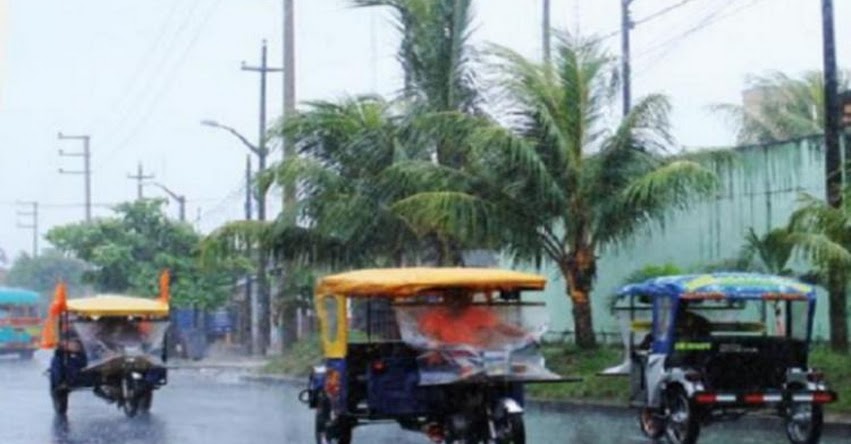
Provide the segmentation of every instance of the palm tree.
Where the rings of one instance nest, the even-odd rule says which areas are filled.
[[[437,164],[462,169],[465,163],[463,144],[469,134],[470,128],[465,122],[465,117],[481,114],[479,92],[472,64],[474,51],[470,41],[473,17],[472,0],[351,0],[354,5],[362,7],[388,7],[393,11],[397,29],[402,36],[397,56],[405,77],[404,87],[398,98],[401,106],[400,112],[408,128],[405,137],[409,143],[426,147]],[[442,265],[458,265],[463,263],[461,252],[463,246],[458,238],[430,232],[422,234],[436,254],[436,262]]]
[[[771,230],[760,237],[751,226],[745,236],[745,243],[740,254],[739,261],[743,268],[776,275],[793,275],[792,270],[788,268],[789,262],[792,257],[795,245],[788,227],[782,227]]]
[[[297,186],[300,190],[298,220],[302,221],[302,227],[278,226],[269,239],[277,255],[316,250],[309,242],[297,242],[295,238],[307,239],[309,234],[316,242],[335,242],[353,253],[345,261],[352,265],[391,263],[399,264],[418,259],[410,254],[420,241],[400,217],[390,211],[387,188],[395,186],[383,180],[384,171],[399,161],[428,159],[427,151],[420,146],[404,143],[405,130],[391,103],[377,97],[367,96],[343,100],[339,103],[314,101],[279,130],[299,148],[301,155],[273,167],[278,184]]]
[[[595,347],[590,299],[599,253],[628,241],[665,219],[672,209],[688,207],[694,194],[711,194],[717,182],[714,173],[693,161],[663,154],[672,141],[668,131],[669,102],[662,96],[653,95],[640,99],[629,114],[612,131],[607,128],[606,112],[613,101],[617,83],[613,60],[594,42],[563,36],[558,40],[552,65],[540,65],[508,49],[496,46],[494,70],[499,76],[495,90],[507,112],[507,126],[467,122],[471,130],[466,167],[460,169],[437,165],[431,173],[444,179],[445,188],[423,191],[398,201],[393,207],[416,228],[450,234],[471,242],[500,247],[515,258],[539,263],[545,259],[557,265],[565,280],[567,293],[572,302],[577,344],[583,347]],[[415,181],[426,167],[401,164],[390,170],[397,175],[393,182],[403,185]]]
[[[835,208],[827,204],[824,200],[808,194],[802,194],[799,207],[792,215],[789,222],[790,240],[809,258],[811,263],[820,271],[820,280],[824,282],[829,294],[829,317],[831,346],[835,351],[848,352],[847,301],[848,274],[851,269],[851,207],[851,190],[846,190],[840,207]]]
[[[719,104],[711,108],[722,114],[736,130],[739,144],[767,143],[823,133],[825,126],[825,118],[824,77],[822,71],[809,71],[796,78],[780,72],[773,72],[766,75],[751,77],[748,82],[750,92],[754,98],[752,105]],[[839,71],[839,91],[851,90],[851,71]]]

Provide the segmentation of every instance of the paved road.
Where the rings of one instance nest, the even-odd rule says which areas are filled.
[[[296,401],[296,388],[240,382],[237,374],[219,371],[172,371],[169,385],[156,393],[152,415],[130,420],[114,407],[86,392],[75,392],[71,397],[67,422],[54,419],[47,391],[47,380],[43,375],[44,363],[37,361],[0,360],[0,444],[28,443],[87,444],[204,444],[312,443],[312,412]],[[569,413],[532,409],[527,416],[530,443],[555,443],[602,444],[647,442],[638,434],[631,415],[619,410],[586,409],[581,412]],[[785,438],[779,428],[770,428],[761,423],[750,421],[714,426],[706,430],[700,443],[784,443]],[[423,437],[399,430],[397,426],[390,424],[357,429],[355,433],[355,443],[384,444],[425,444]],[[849,430],[844,430],[844,437],[831,437],[822,441],[828,444],[848,443]]]

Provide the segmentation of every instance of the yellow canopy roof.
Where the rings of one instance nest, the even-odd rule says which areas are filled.
[[[422,291],[441,288],[464,288],[481,291],[494,290],[524,289],[541,290],[545,287],[546,279],[539,275],[499,269],[479,268],[397,268],[393,269],[367,269],[327,276],[319,280],[315,290],[317,295],[332,294],[354,296],[371,296],[375,295],[401,297],[410,296]]]
[[[67,300],[67,311],[79,314],[93,316],[119,316],[142,315],[165,316],[169,315],[169,305],[158,300],[134,297],[115,295],[100,295],[95,297],[72,299]]]

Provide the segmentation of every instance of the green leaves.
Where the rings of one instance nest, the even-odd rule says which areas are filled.
[[[748,81],[749,90],[745,105],[725,104],[713,105],[710,109],[721,115],[737,131],[737,139],[740,144],[766,143],[823,133],[825,124],[824,111],[825,107],[823,75],[818,71],[808,71],[796,78],[780,72],[772,72],[759,76],[752,76]],[[839,91],[851,90],[851,72],[840,70]]]
[[[99,291],[121,293],[129,292],[141,295],[157,295],[158,274],[167,267],[172,272],[173,300],[178,305],[194,304],[203,308],[214,308],[228,297],[227,286],[242,268],[240,264],[230,261],[210,262],[205,268],[200,265],[200,236],[190,226],[167,219],[161,209],[163,202],[158,200],[147,200],[123,204],[116,207],[117,217],[99,219],[90,223],[65,225],[50,230],[45,237],[59,249],[91,264],[93,268],[87,272],[86,277]]]

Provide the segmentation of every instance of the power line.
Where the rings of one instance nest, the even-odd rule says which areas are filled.
[[[695,0],[682,0],[675,4],[671,5],[656,12],[648,15],[641,19],[636,20],[632,22],[633,26],[644,24],[657,18],[665,15],[683,6],[694,1]]]
[[[758,4],[761,0],[751,0],[749,3],[743,4],[737,8],[732,10],[725,14],[721,13],[735,2],[728,1],[725,5],[704,17],[698,23],[679,34],[639,53],[638,58],[644,57],[656,51],[662,50],[664,51],[646,63],[651,65],[656,63],[668,55],[674,48],[688,37],[705,29],[718,22],[731,17],[741,12]]]
[[[136,120],[136,124],[121,141],[102,159],[105,164],[117,153],[126,147],[139,131],[145,127],[163,96],[170,90],[173,85],[174,74],[183,66],[187,58],[188,53],[193,49],[204,29],[215,11],[221,3],[222,0],[216,0],[206,12],[194,34],[178,59],[176,64],[172,65],[171,69],[166,76],[164,76],[165,81],[161,83],[158,91],[152,100],[148,102],[147,109],[142,113],[142,117]]]

